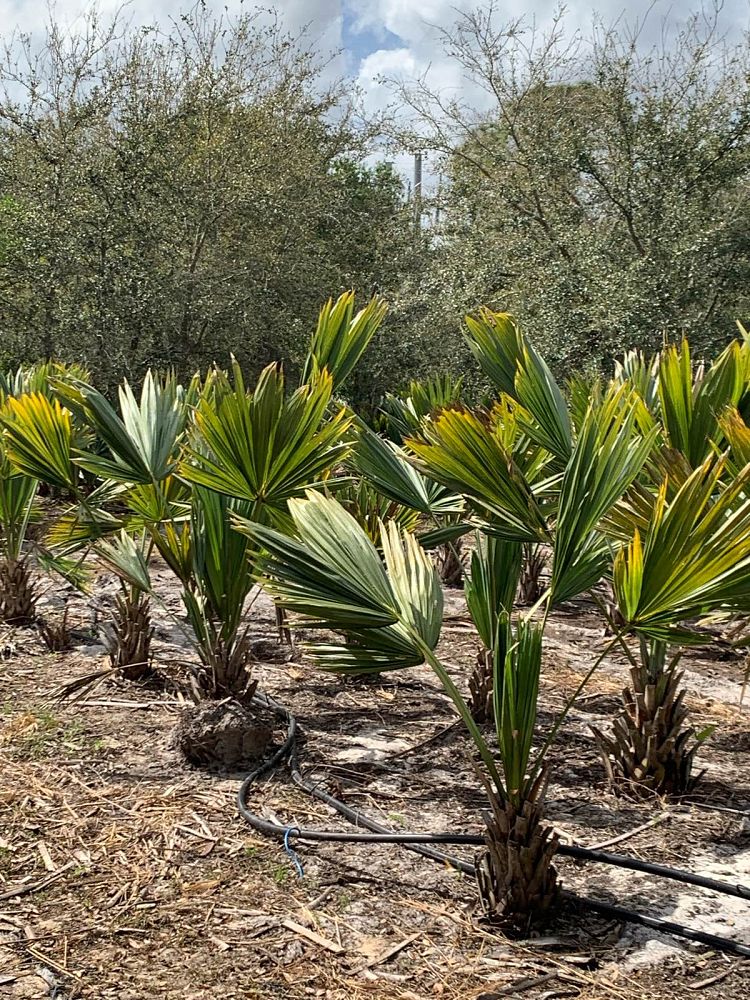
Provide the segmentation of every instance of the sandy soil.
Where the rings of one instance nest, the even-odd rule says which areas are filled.
[[[142,687],[109,679],[74,703],[54,700],[58,686],[103,666],[90,604],[71,598],[71,621],[80,631],[79,644],[67,653],[48,653],[34,630],[4,630],[0,642],[0,997],[113,998],[304,998],[411,1000],[425,998],[630,998],[746,998],[750,985],[750,963],[563,905],[550,925],[523,941],[511,941],[482,923],[472,880],[401,849],[347,845],[297,845],[303,878],[279,844],[259,838],[238,818],[234,803],[240,775],[211,775],[188,767],[170,741],[183,703],[177,682],[191,653],[177,621],[180,599],[166,572],[156,572],[165,606],[160,609],[155,658],[164,683]],[[615,711],[626,669],[617,655],[607,659],[574,707],[554,750],[548,812],[566,841],[593,847],[627,835],[610,849],[734,881],[750,884],[750,716],[739,708],[743,665],[738,659],[705,658],[693,652],[685,661],[689,701],[697,725],[716,723],[717,731],[699,756],[705,774],[693,794],[680,801],[629,802],[608,793],[589,726],[605,726]],[[467,742],[438,683],[427,667],[360,683],[318,674],[303,662],[271,662],[256,666],[261,687],[294,711],[302,729],[301,764],[327,788],[395,829],[479,831],[483,800],[471,767]],[[750,904],[664,880],[560,859],[561,879],[570,890],[750,942]],[[556,614],[549,628],[542,695],[542,727],[570,694],[606,639],[592,608],[582,604]],[[331,810],[296,790],[283,769],[265,780],[252,797],[258,813],[295,825],[344,828]],[[477,648],[460,593],[449,592],[441,653],[462,685]],[[252,608],[259,638],[274,639],[272,607],[262,596]],[[41,610],[53,618],[69,595],[61,588],[47,592]],[[93,591],[102,614],[114,590],[113,581],[103,575]]]

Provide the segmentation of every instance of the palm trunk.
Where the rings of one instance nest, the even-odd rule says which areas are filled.
[[[226,639],[214,633],[200,649],[199,654],[203,662],[201,669],[195,672],[193,679],[193,692],[197,700],[234,698],[239,703],[247,705],[252,699],[259,683],[251,678],[251,668],[255,660],[251,647],[249,636],[245,634]]]
[[[478,861],[476,868],[478,886],[483,908],[488,918],[508,923],[523,930],[552,907],[558,899],[557,873],[552,861],[558,847],[558,837],[544,819],[544,801],[547,785],[546,775],[540,775],[524,800],[517,803],[501,799],[494,790],[488,789],[492,812],[486,816],[485,851]]]
[[[593,728],[600,750],[611,786],[627,787],[635,795],[683,793],[693,786],[692,771],[695,755],[701,743],[692,727],[687,725],[688,711],[684,704],[685,690],[681,688],[683,673],[677,669],[678,656],[665,668],[666,644],[653,642],[650,651],[643,645],[641,663],[630,670],[631,685],[623,690],[623,711],[614,723],[611,737],[605,736],[599,729]]]
[[[472,716],[476,722],[481,724],[493,721],[494,717],[494,706],[493,697],[494,677],[493,656],[491,651],[483,648],[478,652],[475,663],[469,674],[468,683],[470,695],[469,706]]]
[[[31,624],[35,621],[37,597],[27,560],[7,557],[0,561],[0,618],[8,624],[19,626]]]
[[[118,595],[113,615],[112,630],[109,641],[109,656],[112,666],[120,670],[124,678],[131,680],[141,680],[151,672],[151,644],[154,632],[150,612],[150,602],[146,594],[140,591],[135,590]]]
[[[547,560],[546,552],[541,544],[524,543],[523,548],[522,566],[519,585],[519,602],[524,605],[535,605],[541,596],[542,592],[541,576],[545,568]]]
[[[463,583],[464,569],[461,554],[461,540],[457,539],[440,546],[437,552],[437,568],[442,583],[447,587],[459,587]]]

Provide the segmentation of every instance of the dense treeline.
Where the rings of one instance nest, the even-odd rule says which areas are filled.
[[[148,365],[188,372],[235,353],[251,371],[282,357],[294,364],[301,356],[321,300],[345,287],[393,289],[388,276],[407,271],[411,238],[398,177],[385,165],[370,169],[363,165],[368,132],[354,123],[342,87],[324,85],[323,66],[302,44],[255,15],[243,15],[230,26],[199,10],[179,23],[166,38],[154,33],[120,35],[89,20],[87,34],[71,39],[52,31],[39,59],[27,47],[24,66],[5,65],[6,94],[0,105],[0,313],[4,365],[43,356],[85,361],[101,384],[112,385],[125,374],[138,379]]]
[[[412,377],[466,365],[458,328],[463,314],[483,303],[517,313],[560,373],[591,367],[630,347],[653,348],[686,332],[700,353],[712,354],[748,316],[748,137],[750,130],[748,45],[729,46],[710,19],[696,17],[659,53],[620,29],[595,31],[589,41],[572,41],[562,21],[544,38],[517,22],[501,25],[492,2],[445,31],[444,49],[468,82],[464,100],[454,102],[424,79],[394,85],[402,113],[364,122],[349,85],[331,82],[331,68],[299,37],[289,37],[267,14],[245,13],[230,25],[198,7],[165,30],[121,30],[90,17],[75,36],[52,26],[44,43],[11,39],[0,71],[0,362],[5,367],[47,356],[86,362],[101,386],[113,386],[123,375],[138,380],[148,366],[189,372],[235,353],[249,373],[282,356],[292,368],[299,364],[321,299],[346,288],[386,294],[393,306],[376,344],[347,390],[363,406]],[[422,231],[417,233],[402,181],[386,163],[373,167],[371,154],[386,131],[398,149],[424,149],[434,179],[441,176],[438,205],[425,198]]]
[[[636,31],[598,26],[587,39],[575,38],[562,16],[544,37],[522,21],[501,24],[493,0],[482,9],[462,16],[443,38],[445,50],[478,96],[474,103],[449,99],[425,78],[397,88],[415,123],[410,141],[438,155],[445,177],[439,242],[446,250],[426,292],[432,300],[432,319],[451,327],[462,312],[483,303],[514,311],[533,332],[553,367],[561,373],[605,363],[607,358],[628,348],[658,349],[664,340],[687,335],[700,353],[709,358],[736,333],[735,320],[747,320],[750,279],[750,48],[746,39],[722,36],[719,9],[698,12],[655,49]]]

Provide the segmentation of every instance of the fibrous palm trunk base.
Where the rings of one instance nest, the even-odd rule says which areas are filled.
[[[464,568],[461,556],[460,538],[456,540],[441,545],[437,551],[437,565],[438,573],[442,582],[445,586],[454,588],[462,585],[464,574]]]
[[[151,674],[151,644],[154,632],[150,612],[150,601],[145,593],[139,592],[135,594],[121,594],[117,597],[110,631],[108,637],[109,657],[113,668],[118,669],[125,678],[131,680],[141,680]]]
[[[557,873],[552,861],[559,844],[558,837],[544,819],[544,802],[547,780],[541,776],[519,807],[499,798],[495,792],[488,789],[492,811],[486,817],[486,850],[477,860],[476,873],[481,902],[487,918],[524,931],[533,923],[543,917],[558,900]]]
[[[611,737],[605,736],[597,727],[592,727],[599,747],[610,784],[635,795],[684,793],[696,782],[691,778],[695,754],[701,745],[693,728],[686,725],[688,712],[684,704],[685,690],[680,688],[684,674],[673,666],[663,672],[655,682],[650,679],[646,667],[639,665],[630,669],[631,687],[625,688],[622,695],[624,710],[614,723]]]
[[[470,695],[469,706],[473,719],[478,723],[492,722],[494,715],[493,689],[494,685],[493,653],[486,649],[481,649],[477,655],[476,661],[469,674],[468,683]]]
[[[8,624],[20,626],[35,622],[37,597],[27,560],[7,558],[0,560],[0,618]]]
[[[210,647],[202,650],[203,667],[195,674],[193,687],[196,700],[232,698],[243,704],[248,704],[252,699],[257,688],[257,681],[253,681],[251,675],[251,666],[255,661],[249,637],[245,635],[227,640],[215,638]]]
[[[541,578],[547,562],[547,556],[543,547],[537,544],[525,543],[523,547],[523,554],[522,569],[519,584],[519,602],[524,605],[533,605],[540,599],[542,592]]]

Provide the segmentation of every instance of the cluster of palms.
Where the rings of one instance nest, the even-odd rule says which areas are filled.
[[[736,340],[708,367],[693,365],[686,342],[649,360],[631,353],[608,381],[573,381],[564,391],[510,316],[485,311],[467,319],[467,343],[495,391],[487,406],[463,406],[461,380],[439,378],[384,403],[385,437],[363,424],[336,395],[378,328],[386,307],[376,298],[356,314],[351,294],[323,308],[299,387],[287,392],[282,371],[271,365],[248,390],[239,369],[215,370],[185,386],[149,374],[138,399],[124,383],[117,410],[78,372],[52,366],[4,379],[2,393],[0,614],[14,622],[34,619],[32,557],[74,577],[90,547],[122,584],[111,627],[112,665],[134,676],[150,668],[152,582],[149,565],[157,553],[176,576],[198,656],[188,678],[196,699],[249,699],[255,691],[246,598],[259,582],[281,610],[319,637],[302,647],[311,662],[326,670],[354,675],[429,665],[445,688],[469,732],[490,807],[477,881],[487,911],[514,919],[545,910],[556,900],[555,836],[544,815],[549,753],[567,708],[544,735],[537,732],[537,708],[545,631],[552,610],[586,593],[594,598],[612,634],[604,651],[584,668],[582,686],[611,649],[618,647],[632,664],[621,713],[608,733],[596,732],[610,780],[629,790],[660,794],[685,791],[702,738],[689,725],[679,669],[679,649],[710,641],[704,623],[750,612],[750,343]],[[473,542],[464,592],[482,647],[463,694],[435,651],[442,626],[442,587],[431,549],[457,554],[457,541],[472,534]],[[40,481],[67,497],[65,509],[33,548],[24,539]],[[517,608],[531,560],[550,568],[531,608]]]

